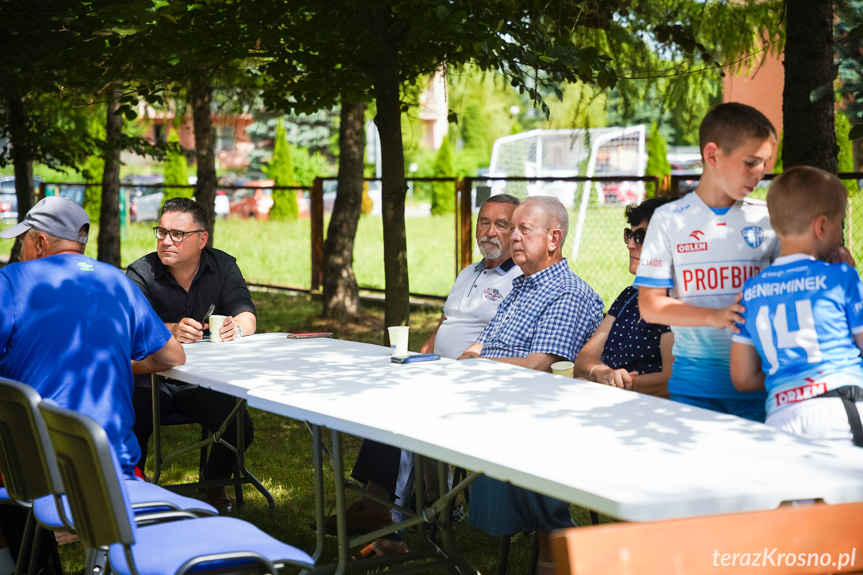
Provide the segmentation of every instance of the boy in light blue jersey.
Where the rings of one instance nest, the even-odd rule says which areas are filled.
[[[647,322],[671,326],[674,338],[672,374],[667,385],[671,400],[764,422],[764,392],[741,393],[733,387],[729,374],[731,336],[744,308],[736,301],[745,281],[767,267],[778,253],[778,241],[770,226],[766,204],[747,198],[762,177],[776,146],[776,132],[769,120],[754,108],[738,103],[726,103],[715,107],[706,115],[700,126],[700,145],[704,168],[697,190],[656,210],[647,231],[634,284],[639,288],[639,306],[642,317]]]
[[[771,223],[781,243],[780,257],[758,276],[747,281],[743,289],[744,322],[732,341],[731,378],[739,391],[767,390],[767,424],[795,433],[815,438],[854,443],[863,447],[863,429],[857,409],[863,396],[863,287],[856,269],[844,263],[829,263],[823,260],[844,260],[853,264],[849,254],[840,245],[848,192],[836,176],[813,167],[799,166],[790,169],[775,179],[768,192],[767,201]]]

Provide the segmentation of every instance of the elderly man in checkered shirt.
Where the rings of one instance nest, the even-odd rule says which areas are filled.
[[[485,358],[549,372],[551,364],[563,360],[571,361],[591,336],[602,320],[603,303],[600,297],[580,278],[571,271],[562,251],[568,228],[568,212],[556,198],[535,196],[524,201],[513,213],[514,230],[511,236],[512,259],[522,270],[525,275],[514,280],[512,290],[478,338],[458,359]],[[468,522],[493,535],[509,536],[522,531],[537,531],[540,547],[537,574],[553,573],[553,565],[546,534],[553,529],[573,526],[567,502],[535,493],[483,476],[472,485]]]
[[[568,212],[561,202],[551,197],[536,196],[526,199],[513,213],[514,230],[511,236],[512,259],[522,270],[524,275],[513,280],[513,289],[474,343],[458,359],[482,357],[543,371],[551,371],[551,364],[564,360],[572,361],[582,346],[586,343],[602,320],[603,303],[601,298],[580,278],[571,271],[562,251],[568,228]]]

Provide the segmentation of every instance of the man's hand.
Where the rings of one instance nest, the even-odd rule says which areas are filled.
[[[223,323],[219,333],[222,341],[225,342],[238,339],[237,324],[232,316],[227,316]],[[204,327],[209,328],[209,323]]]
[[[172,326],[168,325],[172,334],[180,343],[190,343],[201,340],[205,326],[191,318],[184,318]]]
[[[724,308],[713,310],[708,317],[709,325],[718,329],[723,329],[727,328],[736,334],[740,333],[739,328],[734,324],[739,323],[746,323],[742,314],[747,310],[740,302],[744,294],[740,293],[735,297],[735,302]]]
[[[632,390],[634,378],[638,375],[638,371],[628,371],[624,369],[612,369],[605,365],[601,365],[593,370],[592,378],[596,382],[601,384],[624,389]]]

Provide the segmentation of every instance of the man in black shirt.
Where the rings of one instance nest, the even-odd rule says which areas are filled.
[[[202,321],[211,304],[215,306],[213,313],[227,316],[220,332],[223,341],[227,342],[256,332],[256,310],[235,258],[221,251],[206,247],[208,236],[206,229],[207,213],[203,207],[186,197],[167,200],[163,208],[159,224],[154,230],[157,240],[157,251],[140,258],[128,267],[127,276],[139,286],[160,318],[181,343],[191,343],[201,340],[208,325]],[[211,432],[217,431],[236,404],[235,398],[215,391],[193,385],[162,379],[160,383],[160,409],[163,422],[174,411],[204,425]],[[136,414],[135,433],[141,447],[142,457],[138,467],[144,469],[149,438],[153,431],[152,394],[149,375],[136,380],[133,402]],[[201,478],[212,480],[229,478],[236,462],[236,455],[221,443],[214,443]],[[223,513],[231,512],[232,504],[223,487],[208,489],[207,500]],[[253,427],[248,411],[243,412],[245,451],[253,439]],[[223,439],[236,446],[236,425],[228,425]]]

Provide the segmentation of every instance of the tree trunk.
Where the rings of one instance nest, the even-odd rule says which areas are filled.
[[[35,203],[35,193],[33,181],[32,156],[30,146],[30,138],[28,121],[22,98],[12,97],[9,100],[9,115],[11,150],[14,168],[16,194],[17,198],[17,219],[20,223]],[[20,239],[16,239],[11,250],[9,263],[18,262],[21,246]]]
[[[834,76],[833,31],[833,9],[831,0],[787,0],[786,7],[785,81],[783,95],[783,126],[784,134],[782,158],[784,169],[803,164],[815,166],[833,173],[837,173],[838,151],[834,129],[834,108],[833,85]],[[823,86],[821,97],[813,102],[810,95]]]
[[[323,279],[323,317],[341,319],[358,315],[359,311],[358,287],[352,266],[354,243],[362,203],[364,156],[364,121],[365,103],[342,102],[340,126],[338,189],[325,244]]]
[[[100,223],[98,239],[98,260],[107,263],[120,267],[121,263],[120,228],[120,213],[119,209],[120,201],[120,158],[119,139],[121,135],[123,119],[118,113],[120,92],[116,89],[112,89],[107,102],[106,125],[106,147],[104,153],[104,168],[102,182],[102,191],[100,213]]]
[[[208,214],[207,228],[209,235],[207,246],[213,247],[214,242],[215,199],[216,189],[216,172],[214,146],[212,131],[212,114],[211,110],[212,88],[209,76],[192,86],[193,115],[197,168],[196,200],[207,210]]]
[[[381,26],[380,39],[382,47],[379,64],[375,70],[374,89],[377,111],[375,121],[380,137],[382,161],[382,204],[384,251],[385,291],[385,321],[387,326],[409,325],[409,287],[406,244],[405,215],[405,198],[407,189],[405,177],[401,124],[400,97],[399,91],[400,83],[399,72],[394,50],[386,37],[385,26]]]

